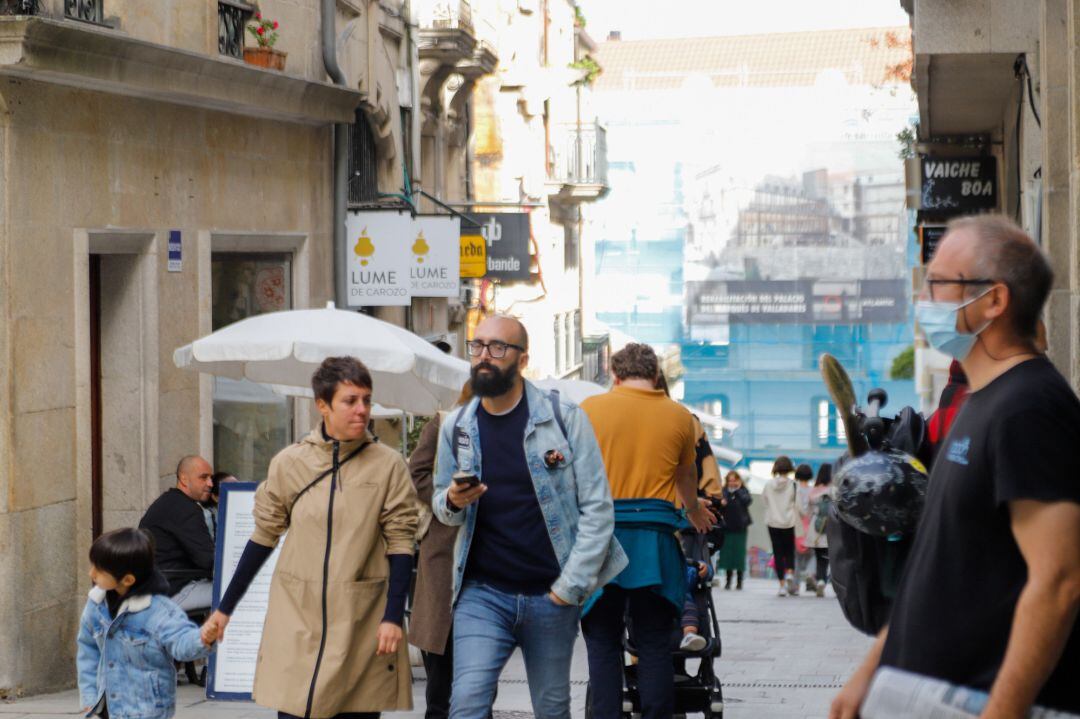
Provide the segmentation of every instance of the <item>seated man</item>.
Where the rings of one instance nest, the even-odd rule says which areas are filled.
[[[210,497],[213,472],[211,465],[200,456],[190,455],[180,460],[176,470],[177,483],[152,503],[141,520],[139,526],[150,531],[155,539],[155,562],[169,580],[169,590],[173,600],[185,611],[210,607],[212,602],[212,584],[214,557],[214,545],[201,503]]]

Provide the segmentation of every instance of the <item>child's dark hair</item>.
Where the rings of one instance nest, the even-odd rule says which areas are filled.
[[[151,533],[147,530],[134,528],[123,528],[104,533],[92,543],[89,553],[89,559],[95,568],[108,573],[118,580],[129,574],[134,576],[136,586],[152,575],[154,564],[154,541]]]
[[[795,479],[803,481],[808,481],[814,478],[813,470],[811,466],[805,463],[799,465],[795,470]]]

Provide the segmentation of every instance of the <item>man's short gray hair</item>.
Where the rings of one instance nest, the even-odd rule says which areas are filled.
[[[978,277],[990,279],[1005,284],[1009,290],[1009,305],[1005,314],[1017,337],[1028,340],[1035,340],[1038,322],[1053,282],[1053,272],[1043,252],[1031,237],[1011,219],[1001,214],[984,214],[955,219],[948,224],[947,231],[968,230],[978,238],[974,271]]]

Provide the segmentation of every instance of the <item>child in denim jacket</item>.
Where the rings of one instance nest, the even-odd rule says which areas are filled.
[[[87,716],[122,718],[169,719],[175,712],[176,676],[174,661],[190,661],[208,656],[216,634],[208,633],[205,645],[199,629],[166,595],[169,585],[153,565],[153,537],[145,530],[126,528],[102,534],[90,548],[90,576],[94,584],[82,616],[78,638],[77,669],[81,703]]]

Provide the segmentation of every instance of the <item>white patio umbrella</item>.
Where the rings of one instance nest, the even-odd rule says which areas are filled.
[[[452,407],[469,375],[469,364],[463,360],[445,354],[425,340],[402,328],[360,313],[335,309],[332,302],[324,309],[287,311],[262,314],[242,320],[177,349],[173,358],[178,367],[236,379],[244,378],[264,384],[303,387],[309,386],[311,376],[326,357],[347,355],[359,358],[372,373],[375,399],[384,407],[425,415]]]
[[[561,396],[575,403],[579,404],[589,397],[605,393],[607,389],[598,384],[584,380],[572,379],[560,379],[549,377],[533,382],[536,386],[546,391],[554,389],[558,390]]]

